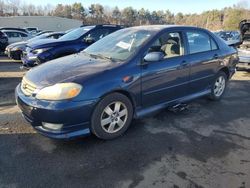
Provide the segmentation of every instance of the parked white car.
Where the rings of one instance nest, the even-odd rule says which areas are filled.
[[[8,38],[8,43],[11,44],[17,42],[25,41],[30,39],[31,37],[32,39],[32,35],[28,33],[23,32],[15,30],[2,30],[2,32],[6,34]]]

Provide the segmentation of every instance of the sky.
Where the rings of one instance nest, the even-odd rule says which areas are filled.
[[[157,10],[165,10],[169,9],[171,12],[176,13],[180,12],[185,13],[200,13],[207,10],[218,9],[222,9],[222,8],[231,6],[240,2],[244,2],[248,4],[248,8],[250,8],[250,0],[44,0],[40,1],[36,0],[23,0],[24,2],[33,4],[38,5],[44,5],[48,4],[55,5],[59,3],[64,4],[72,4],[75,2],[80,2],[82,3],[84,7],[89,7],[90,4],[93,4],[98,3],[103,5],[104,6],[114,7],[117,6],[122,9],[123,8],[128,6],[132,6],[133,8],[140,9],[140,8],[149,9],[150,11]]]

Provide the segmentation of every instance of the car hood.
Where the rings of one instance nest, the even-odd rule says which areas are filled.
[[[25,41],[21,41],[23,42],[18,42],[8,45],[7,48],[11,48],[9,49],[16,47],[25,45],[28,43]]]
[[[49,47],[53,47],[61,44],[66,42],[67,41],[63,41],[55,39],[39,39],[28,43],[28,46],[33,49],[44,48]]]
[[[107,60],[101,59],[97,59],[91,58],[83,53],[78,53],[80,54],[75,54],[56,59],[40,65],[37,67],[33,68],[29,71],[27,73],[24,77],[34,84],[39,88],[40,88],[58,83],[67,82],[76,82],[76,80],[83,80],[102,72],[109,70],[113,67],[118,65],[118,63],[113,63]]]

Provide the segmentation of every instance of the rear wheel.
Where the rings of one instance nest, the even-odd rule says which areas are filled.
[[[94,111],[92,116],[91,125],[91,129],[94,134],[98,137],[102,139],[108,140],[109,139],[113,139],[121,135],[126,131],[130,124],[132,120],[133,114],[133,109],[132,105],[130,101],[126,96],[119,93],[113,93],[106,96],[99,102]]]
[[[225,91],[227,84],[227,80],[228,82],[227,76],[224,72],[220,71],[216,76],[213,83],[211,91],[210,98],[211,100],[215,100],[216,101],[221,99],[225,92]]]

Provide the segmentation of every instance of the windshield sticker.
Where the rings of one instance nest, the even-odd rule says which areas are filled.
[[[124,49],[129,49],[131,45],[131,44],[121,41],[115,45],[117,46]]]

